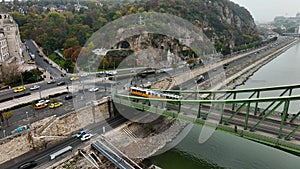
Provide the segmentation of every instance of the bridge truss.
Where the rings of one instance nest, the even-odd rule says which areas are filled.
[[[258,131],[264,135],[273,136],[278,140],[290,141],[300,143],[300,118],[299,120],[300,111],[296,112],[291,112],[290,107],[291,102],[295,102],[300,101],[300,84],[290,85],[269,87],[231,90],[197,90],[199,91],[191,90],[180,91],[178,90],[165,90],[160,92],[174,93],[182,95],[184,99],[178,100],[139,97],[126,94],[116,93],[113,96],[113,102],[143,111],[145,111],[198,124],[207,125],[214,123],[224,126],[228,126],[237,130],[237,127],[242,128],[243,131],[253,132]],[[271,93],[277,96],[269,96]],[[262,104],[264,108],[260,108]],[[296,149],[300,150],[300,146]]]

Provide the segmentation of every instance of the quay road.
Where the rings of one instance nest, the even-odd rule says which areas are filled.
[[[87,146],[87,144],[79,139],[73,136],[72,136],[58,143],[57,144],[47,148],[45,150],[41,151],[32,150],[16,158],[6,162],[2,164],[0,164],[0,168],[6,169],[17,169],[18,166],[25,162],[36,160],[38,164],[41,168],[45,168],[52,163],[54,162],[50,161],[49,155],[65,147],[70,145],[73,149],[73,151],[77,151],[77,148],[81,146]],[[91,126],[87,133],[91,133],[94,135],[92,139],[92,140],[101,134],[103,134],[103,127],[105,127],[108,131],[117,127],[121,125],[127,121],[128,120],[120,116],[114,118],[105,120],[96,124],[92,126]],[[63,157],[64,155],[61,156],[61,157],[57,157],[59,158]]]

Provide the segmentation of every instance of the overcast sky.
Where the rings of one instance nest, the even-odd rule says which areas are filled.
[[[266,22],[273,21],[275,16],[296,16],[296,12],[300,12],[300,0],[230,0],[248,9],[254,18],[255,21],[262,22]]]

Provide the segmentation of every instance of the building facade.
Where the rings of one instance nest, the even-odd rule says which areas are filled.
[[[23,57],[22,52],[22,44],[21,40],[18,26],[11,16],[8,14],[1,14],[0,12],[0,29],[2,33],[3,36],[4,34],[3,40],[3,45],[5,45],[6,44],[9,55],[8,56],[5,52],[5,56],[2,56],[3,60],[2,59],[2,63],[4,62],[9,64],[12,63],[17,63],[21,62]],[[6,39],[6,43],[5,44],[4,39]]]
[[[7,40],[3,31],[3,29],[1,30],[0,28],[0,64],[8,60],[9,60],[9,52],[7,42]]]

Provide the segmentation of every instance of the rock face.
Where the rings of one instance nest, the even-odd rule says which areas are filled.
[[[249,12],[244,8],[227,0],[216,0],[212,1],[204,0],[204,5],[208,11],[206,12],[204,11],[205,15],[208,19],[204,22],[208,22],[208,24],[212,24],[212,27],[216,30],[217,38],[220,38],[222,35],[222,31],[229,40],[230,45],[234,46],[237,45],[241,45],[242,41],[251,41],[247,35],[250,36],[256,33],[256,26],[254,22],[253,18]],[[225,28],[222,30],[217,30],[221,27]]]
[[[145,0],[141,1],[136,1],[132,4],[137,8],[141,9],[141,8],[145,11],[153,11],[157,12],[168,13],[182,18],[187,20],[195,25],[202,30],[209,39],[214,43],[220,43],[224,47],[231,49],[237,46],[250,43],[259,40],[259,36],[257,34],[256,26],[253,18],[247,9],[238,5],[234,3],[229,0],[192,0],[194,1],[186,0],[158,0],[154,1],[150,0]],[[146,44],[153,41],[152,36],[148,36],[149,40],[144,38],[148,38],[144,36],[142,37],[134,37],[137,39],[130,39],[130,44],[134,44],[143,40]],[[127,46],[129,45],[124,45],[118,44],[118,46]],[[159,43],[158,48],[161,47]],[[162,46],[163,49],[166,46]]]

